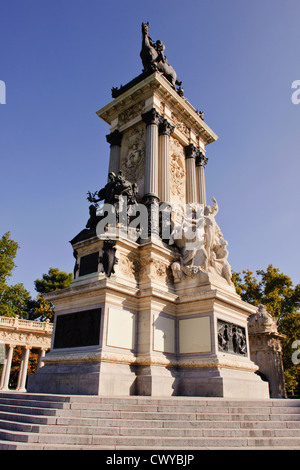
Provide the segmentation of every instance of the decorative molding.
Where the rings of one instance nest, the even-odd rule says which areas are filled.
[[[115,131],[110,134],[106,135],[106,139],[108,143],[112,146],[121,146],[122,136],[123,136],[121,132],[120,131],[116,129]]]
[[[188,159],[188,158],[192,158],[196,159],[199,153],[199,149],[193,144],[192,143],[184,147],[185,154],[185,158]]]
[[[144,109],[145,105],[145,101],[143,100],[131,106],[119,114],[118,118],[118,122],[119,126],[121,126],[125,124],[140,115]]]
[[[171,118],[176,129],[177,129],[185,136],[189,139],[190,137],[190,129],[176,114],[172,113],[171,114]]]
[[[162,119],[162,117],[155,108],[152,108],[152,109],[142,114],[142,120],[145,122],[147,126],[150,125],[157,125],[157,126],[161,123]]]
[[[207,164],[208,160],[208,157],[207,157],[200,151],[199,151],[197,156],[196,157],[196,166],[203,166],[203,167]]]
[[[165,117],[159,125],[159,135],[165,135],[169,136],[174,132],[175,128]]]

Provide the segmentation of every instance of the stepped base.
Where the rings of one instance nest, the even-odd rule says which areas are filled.
[[[26,394],[15,392],[0,392],[0,450],[153,450],[204,450],[291,450],[300,448],[300,400],[278,399],[272,400],[245,400],[213,398],[192,398],[172,397],[168,398],[136,397],[93,397],[64,395]]]

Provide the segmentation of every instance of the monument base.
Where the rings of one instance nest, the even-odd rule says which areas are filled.
[[[178,389],[179,395],[186,396],[221,397],[228,398],[265,399],[269,399],[269,388],[268,383],[262,381],[259,376],[251,372],[232,370],[196,369],[194,370],[187,369],[182,371]]]
[[[103,363],[99,362],[55,363],[49,363],[28,378],[28,390],[32,393],[43,393],[84,395],[123,396],[136,395],[136,380],[135,367],[130,365],[122,364]]]
[[[28,391],[32,393],[42,393],[107,396],[124,396],[137,395],[158,397],[163,396],[194,396],[257,399],[269,399],[269,386],[267,382],[262,381],[260,377],[251,371],[210,368],[208,367],[179,369],[175,367],[143,366],[93,362],[78,363],[47,364],[36,373],[28,377]]]
[[[216,277],[209,275],[204,280],[195,276],[181,284],[173,281],[169,268],[174,258],[174,253],[158,239],[139,245],[127,239],[116,240],[115,248],[119,262],[110,278],[99,272],[80,276],[72,282],[71,287],[51,294],[48,298],[55,306],[55,319],[51,350],[44,358],[44,366],[28,379],[28,391],[36,393],[75,394],[121,396],[137,395],[158,396],[203,396],[262,399],[269,398],[268,385],[255,373],[258,368],[250,359],[247,325],[247,317],[257,309],[241,300],[232,287]],[[101,254],[103,241],[96,238],[79,242],[75,247],[85,253],[87,248]]]

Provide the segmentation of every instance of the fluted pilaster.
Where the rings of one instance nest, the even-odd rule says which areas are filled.
[[[169,148],[170,136],[174,131],[175,127],[170,124],[167,119],[163,119],[159,126],[159,196],[161,201],[169,203],[170,201],[170,171],[169,152]]]
[[[205,172],[204,168],[207,163],[208,159],[200,150],[196,158],[196,176],[197,180],[198,196],[198,203],[206,205],[206,195],[205,176]]]
[[[109,169],[108,174],[112,172],[116,174],[120,169],[120,151],[121,147],[122,133],[117,130],[106,136],[107,141],[110,145],[110,154]],[[109,176],[108,179],[109,181]]]
[[[185,147],[186,167],[186,203],[194,203],[198,201],[197,194],[196,169],[195,171],[195,161],[198,154],[198,150],[193,143]]]
[[[154,107],[151,110],[143,114],[142,113],[142,118],[146,125],[146,141],[145,164],[145,188],[144,186],[145,196],[148,195],[154,196],[158,198],[158,130],[158,126],[161,121],[161,116]]]

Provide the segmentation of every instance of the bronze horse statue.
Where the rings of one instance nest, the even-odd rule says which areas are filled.
[[[153,71],[157,70],[163,74],[175,89],[175,85],[181,86],[181,82],[177,81],[177,75],[175,71],[172,66],[168,64],[167,60],[164,54],[165,47],[159,39],[155,44],[149,35],[149,22],[145,23],[142,23],[142,47],[140,55],[144,67],[144,71]]]

